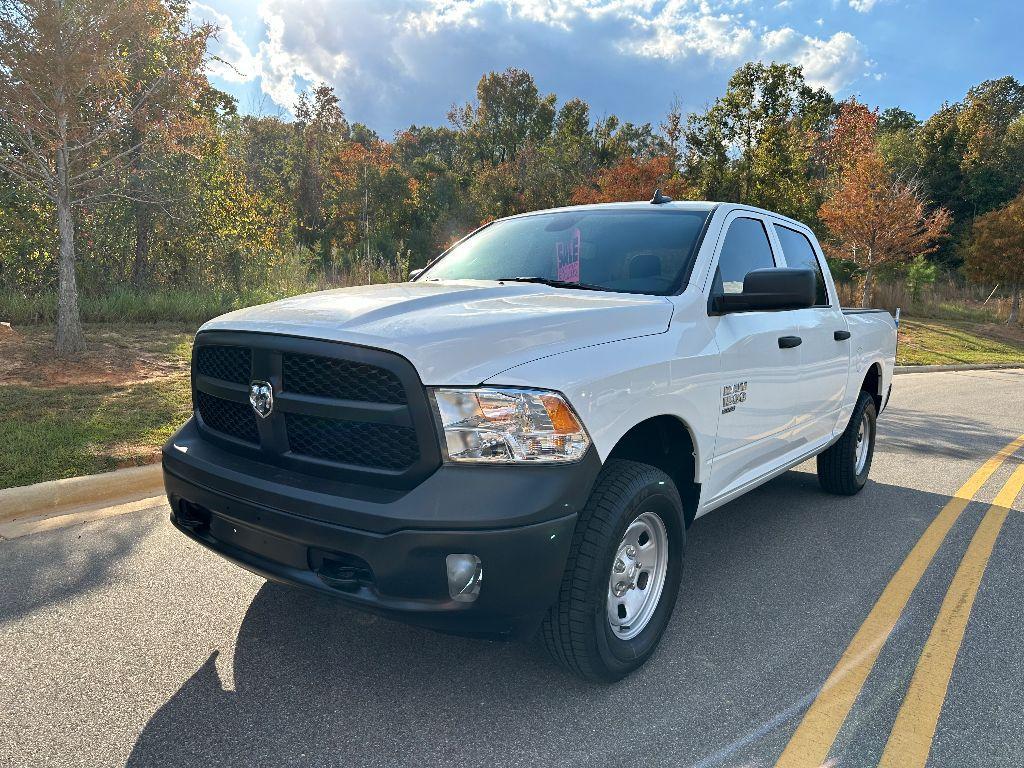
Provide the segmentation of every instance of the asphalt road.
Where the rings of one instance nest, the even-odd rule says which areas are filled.
[[[923,742],[928,766],[1024,766],[1024,495],[989,514],[989,506],[1024,458],[1024,447],[998,465],[968,503],[950,500],[989,458],[1024,431],[1024,371],[901,375],[881,424],[871,483],[858,497],[836,498],[821,493],[809,463],[696,522],[691,529],[681,597],[659,653],[641,672],[610,688],[584,684],[548,662],[539,646],[454,639],[359,613],[334,600],[266,583],[190,543],[170,527],[165,506],[0,543],[0,765],[7,766],[577,766],[774,766],[788,745],[786,763],[835,766],[912,766]],[[931,558],[922,556],[940,519],[953,523]],[[826,684],[845,652],[848,664]],[[957,627],[969,615],[961,646]],[[917,565],[920,582],[906,576]]]

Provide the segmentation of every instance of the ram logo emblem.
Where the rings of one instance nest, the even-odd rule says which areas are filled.
[[[249,391],[249,401],[256,414],[262,418],[267,418],[272,413],[274,404],[272,387],[269,383],[262,381],[251,381]]]

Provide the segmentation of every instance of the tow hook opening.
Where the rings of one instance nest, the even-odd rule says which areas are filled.
[[[332,588],[347,592],[356,592],[359,588],[373,586],[374,578],[372,570],[367,562],[355,556],[342,553],[329,553],[312,550],[310,556],[312,568],[319,579]]]
[[[175,511],[175,521],[182,527],[196,533],[202,533],[209,529],[211,512],[200,506],[185,500],[180,500]]]

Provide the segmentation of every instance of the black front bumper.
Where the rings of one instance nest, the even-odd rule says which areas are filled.
[[[230,453],[203,439],[191,420],[168,442],[163,451],[164,478],[175,527],[193,539],[247,569],[272,580],[315,589],[399,619],[448,632],[491,637],[530,636],[557,595],[578,513],[585,503],[601,465],[593,448],[581,462],[565,466],[442,466],[411,491],[401,492],[352,485],[295,473]],[[444,558],[457,553],[474,554],[482,560],[483,576],[479,599],[467,604],[450,598]]]

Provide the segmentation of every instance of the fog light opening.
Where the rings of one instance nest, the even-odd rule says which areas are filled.
[[[452,599],[458,602],[472,602],[476,600],[480,591],[483,573],[480,557],[470,554],[451,554],[446,557],[446,567],[449,592]]]

